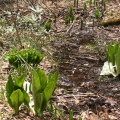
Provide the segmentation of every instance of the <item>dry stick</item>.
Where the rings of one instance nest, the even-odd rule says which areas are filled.
[[[66,34],[70,34],[70,32],[72,29],[74,25],[76,20],[75,19],[67,31]]]
[[[77,16],[67,31],[67,32],[65,33],[70,35],[70,31],[71,31],[76,21],[79,17],[80,16]]]
[[[11,10],[11,13],[13,18],[14,26],[16,30],[16,36],[17,34],[18,41],[20,44],[20,48],[22,48],[22,44],[21,39],[19,33],[19,31],[17,25],[17,13],[14,18],[14,16],[12,12]],[[18,0],[17,1],[17,12],[19,10],[18,8],[19,4],[18,6]]]
[[[14,20],[14,25],[16,30],[16,34],[19,42],[20,44],[20,48],[22,48],[22,43],[20,38],[19,31],[16,24],[16,20]]]
[[[73,98],[78,97],[96,97],[96,95],[92,93],[79,93],[79,95],[62,95],[66,98],[75,97]]]

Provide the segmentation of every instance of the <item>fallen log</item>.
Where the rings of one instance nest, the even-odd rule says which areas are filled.
[[[115,17],[117,18],[112,18],[105,20],[101,21],[100,24],[101,25],[107,27],[108,26],[115,25],[119,25],[120,23],[120,17]]]

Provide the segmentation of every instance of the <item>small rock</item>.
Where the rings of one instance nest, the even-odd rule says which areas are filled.
[[[112,91],[114,92],[118,91],[118,88],[113,88]]]
[[[112,115],[108,115],[110,119],[111,120],[118,120],[118,118]]]

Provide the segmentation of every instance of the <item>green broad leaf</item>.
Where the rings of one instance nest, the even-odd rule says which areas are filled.
[[[45,107],[42,105],[44,105],[43,102],[45,102],[44,95],[44,94],[39,92],[38,90],[35,94],[33,94],[34,105],[34,109],[36,114],[39,115],[41,114],[42,116],[42,113]]]
[[[40,83],[39,76],[36,70],[33,71],[32,84],[32,92],[34,97],[34,93],[35,95],[37,91],[40,90],[41,93],[42,91],[41,84]]]
[[[18,114],[19,113],[19,109],[20,105],[24,102],[24,97],[22,92],[19,88],[18,90],[14,91],[11,95],[10,97],[13,108],[15,112],[15,114]]]
[[[24,104],[29,108],[30,97],[29,96],[25,90],[21,91],[23,92],[24,100]]]
[[[47,82],[47,77],[44,71],[39,69],[38,68],[37,72],[39,76],[40,82],[42,89],[43,91],[46,86]]]
[[[34,70],[33,74],[32,87],[34,89],[32,89],[34,92],[39,91],[40,93],[43,92],[44,88],[45,89],[47,82],[47,78],[44,72],[45,71],[43,71],[39,69],[35,70]]]
[[[12,107],[12,105],[10,97],[12,93],[14,90],[14,85],[11,75],[9,75],[8,80],[6,84],[6,93],[8,102],[11,107]]]
[[[54,73],[51,73],[49,76],[49,80],[46,87],[45,86],[44,92],[46,103],[48,101],[53,93],[56,86],[57,81],[59,73],[58,70]]]
[[[43,101],[45,100],[44,97],[43,90],[45,89],[47,82],[47,78],[44,72],[45,71],[43,71],[39,69],[33,71],[32,86],[32,91],[34,102],[34,109],[36,114],[38,115],[39,113],[39,115],[42,114],[44,108],[43,105]]]
[[[120,73],[120,48],[119,46],[117,53],[115,57],[115,61],[116,65],[117,75],[119,75]]]
[[[43,113],[44,109],[47,107],[45,105],[46,105],[46,102],[45,102],[45,96],[44,96],[44,93],[39,93],[36,97],[37,99],[36,99],[36,102],[37,104],[35,104],[36,107],[35,108],[38,108],[34,110],[36,111],[37,115],[42,116],[42,113]],[[38,101],[39,100],[39,101]],[[44,104],[45,103],[45,104]]]
[[[108,57],[107,55],[108,59],[108,62],[111,62],[114,66],[115,64],[115,56],[118,50],[119,44],[114,42],[114,43],[109,44],[108,47]]]
[[[44,72],[45,71],[43,71],[39,69],[33,71],[32,86],[32,92],[34,101],[34,105],[35,113],[40,116],[41,116],[47,105],[47,103],[53,92],[56,86],[56,84],[58,77],[58,71],[52,74],[50,74],[48,80],[50,81],[47,81],[47,77]]]
[[[19,87],[23,87],[23,84],[26,77],[26,74],[21,75],[20,77],[16,77],[14,78],[15,84],[15,85]]]

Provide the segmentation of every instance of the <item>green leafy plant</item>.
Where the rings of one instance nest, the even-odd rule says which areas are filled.
[[[81,116],[79,119],[79,120],[83,120]]]
[[[34,109],[36,114],[40,116],[42,116],[42,114],[45,109],[47,105],[47,103],[49,100],[55,89],[58,77],[58,71],[57,71],[54,73],[49,74],[49,76],[47,77],[44,72],[45,71],[43,71],[39,69],[33,71],[32,86],[32,91],[34,102]]]
[[[103,65],[106,66],[102,68],[108,68],[106,69],[105,69],[102,71],[102,75],[104,75],[104,72],[107,72],[105,71],[104,70],[108,70],[108,72],[112,74],[114,76],[118,76],[120,73],[120,46],[117,42],[113,42],[109,44],[108,47],[107,59],[108,61],[104,63],[107,63]]]
[[[51,28],[51,23],[48,21],[46,21],[44,25],[45,28],[48,33]]]
[[[110,62],[114,65],[115,65],[115,61],[117,50],[118,52],[119,44],[117,43],[113,42],[109,44],[108,47],[108,51],[107,56],[108,62]]]
[[[70,110],[69,116],[69,120],[73,120],[73,110]]]
[[[88,10],[87,9],[87,5],[86,2],[84,2],[83,7],[84,11]]]
[[[99,10],[95,10],[94,13],[95,18],[98,19],[99,19],[100,15],[100,14]]]
[[[27,63],[28,64],[35,66],[39,64],[42,60],[43,58],[43,54],[40,53],[36,50],[31,48],[27,48],[29,49],[21,50],[22,51],[14,50],[10,51],[7,55],[6,58],[9,62],[9,64],[15,67],[16,68],[17,68],[23,64]]]
[[[20,105],[24,102],[24,97],[22,91],[20,89],[16,89],[18,90],[13,91],[11,95],[10,96],[12,108],[14,109],[16,115],[17,114],[19,113],[19,109]]]
[[[23,102],[29,109],[29,105],[30,99],[28,95],[24,89],[23,88],[23,84],[26,77],[26,75],[24,74],[19,77],[15,77],[14,80],[11,75],[9,75],[8,80],[6,84],[6,94],[9,105],[12,107],[16,115],[17,114],[19,113],[19,108]]]
[[[65,19],[65,24],[67,25],[71,23],[69,22],[73,22],[74,18],[74,15],[72,7],[68,7],[68,14]]]
[[[94,0],[89,0],[90,7],[92,5],[93,1]]]
[[[4,19],[0,19],[0,26],[4,27],[5,23],[5,20]]]
[[[120,45],[119,47],[115,57],[116,70],[118,76],[120,73]]]
[[[68,25],[70,22],[71,21],[69,16],[66,16],[65,20],[65,24]]]

